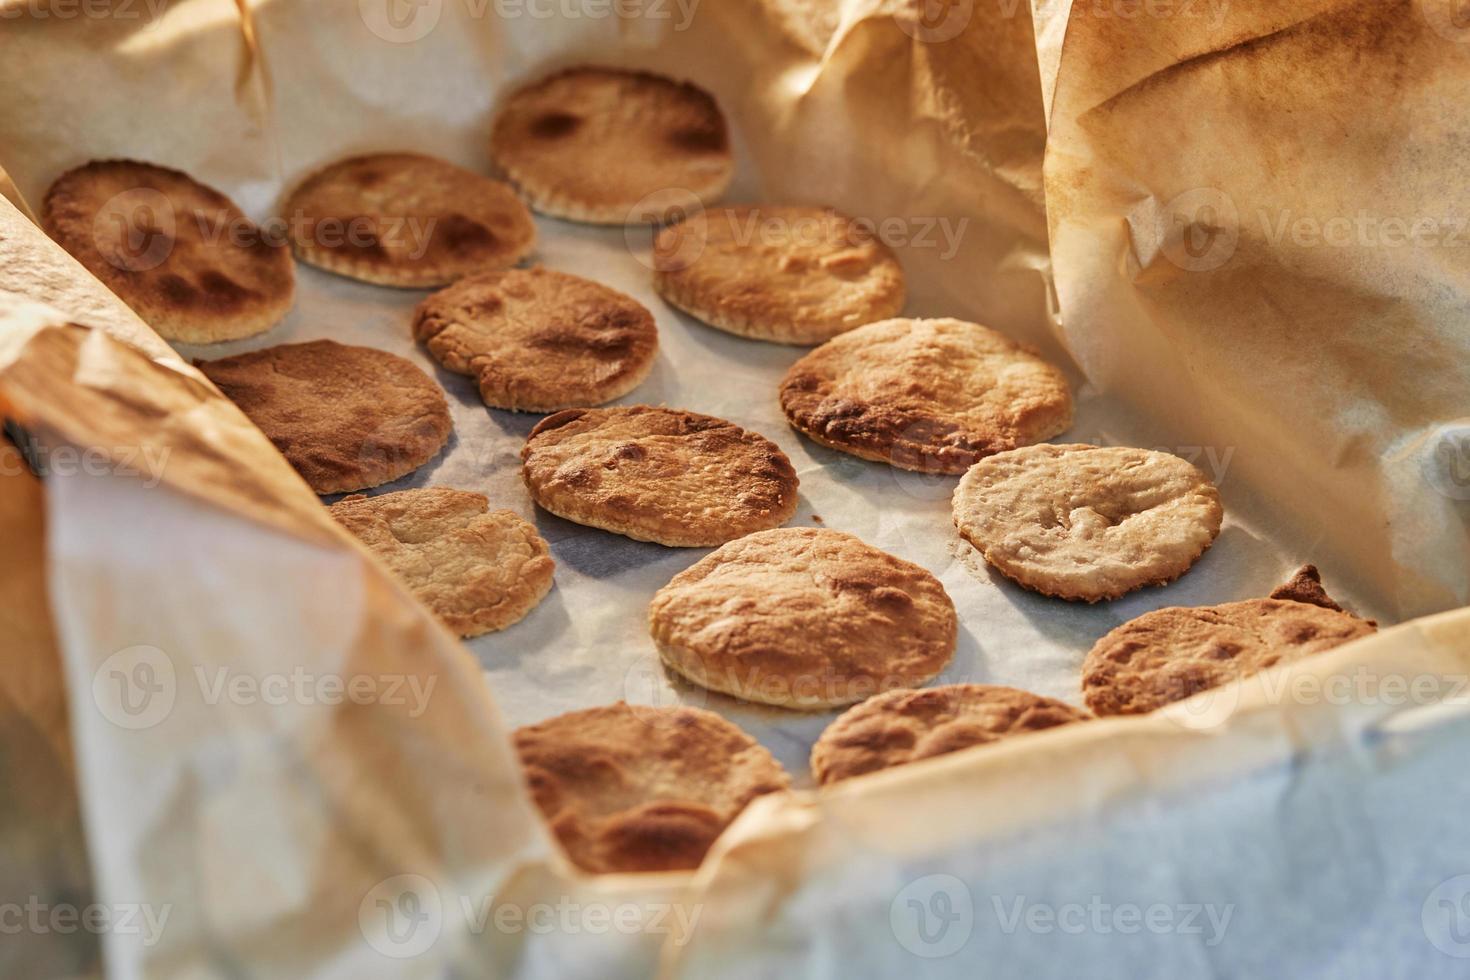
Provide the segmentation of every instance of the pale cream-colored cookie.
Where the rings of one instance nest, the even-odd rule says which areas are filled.
[[[791,367],[780,386],[780,403],[791,425],[821,445],[911,471],[959,474],[982,457],[1053,437],[1069,428],[1072,418],[1072,398],[1063,372],[989,327],[951,319],[894,319],[877,322],[843,333],[802,357]]]
[[[447,442],[452,426],[445,395],[429,376],[406,359],[374,348],[343,345],[327,340],[277,346],[212,361],[195,361],[195,365],[230,398],[273,443],[317,494],[327,494],[365,489],[400,478],[432,459]]]
[[[522,451],[523,477],[535,503],[552,513],[574,522],[673,547],[709,547],[782,524],[796,512],[798,479],[787,457],[772,441],[724,420],[681,410],[647,406],[568,410],[546,418],[533,429]]]
[[[1009,687],[977,684],[960,684],[917,690],[894,690],[872,697],[848,710],[824,730],[811,751],[811,770],[818,783],[824,785],[848,778],[1056,726],[1089,719],[1089,713],[1063,702]]]
[[[819,709],[855,703],[885,690],[917,686],[938,674],[954,655],[958,622],[953,604],[940,582],[927,570],[863,543],[852,535],[818,528],[783,528],[754,533],[726,544],[674,578],[656,594],[649,608],[650,631],[666,665],[695,683],[749,701],[803,709]]]
[[[1141,714],[1276,665],[1295,661],[1375,632],[1375,625],[1348,613],[1309,603],[1267,598],[1200,607],[1171,607],[1152,611],[1119,626],[1097,641],[1083,664],[1082,689],[1087,704],[1098,715]]]
[[[829,208],[761,205],[706,209],[660,231],[654,242],[655,287],[667,301],[710,325],[745,337],[802,345],[819,344],[855,327],[896,316],[903,307],[905,290],[902,268],[892,253],[875,235],[873,229]]]
[[[715,201],[730,183],[733,165],[725,119],[712,97],[698,87],[648,73],[596,67],[581,67],[563,71],[519,89],[506,100],[494,122],[490,148],[491,157],[538,212],[572,220],[600,224],[638,224],[668,219],[671,208],[685,208]]]
[[[1176,455],[1136,448],[1051,444],[1026,447],[990,457],[974,465],[961,480],[952,499],[954,526],[995,569],[1023,586],[1053,597],[1091,602],[1112,599],[1142,587],[1167,583],[1186,572],[1213,542],[1220,529],[1223,513],[1218,490],[1198,469]]]
[[[43,203],[42,220],[46,232],[167,340],[198,344],[238,339],[261,333],[277,323],[291,309],[294,293],[294,264],[284,242],[274,241],[248,219],[228,197],[178,171],[131,160],[94,161],[64,173],[50,188]]]
[[[710,712],[688,707],[643,707],[618,704],[569,713],[517,730],[513,735],[535,800],[574,865],[593,873],[663,871],[696,868],[719,835],[754,797],[789,788],[790,778],[766,750],[731,723]]]
[[[569,274],[538,267],[526,270],[496,270],[470,275],[424,300],[415,311],[413,334],[446,369],[476,378],[482,399],[493,407],[530,412],[547,412],[602,403],[629,393],[646,378],[656,360],[658,341],[653,315],[637,301],[609,287]]]
[[[547,544],[530,524],[508,510],[488,511],[488,499],[480,493],[436,487],[408,490],[374,496],[351,495],[330,506],[331,515],[376,554],[432,612],[461,637],[469,637],[504,628],[521,619],[545,597],[552,585],[554,567]]]
[[[296,253],[303,262],[363,281],[398,287],[433,287],[445,285],[470,272],[513,265],[529,254],[535,244],[535,226],[530,214],[510,186],[433,157],[409,153],[384,153],[351,157],[332,164],[306,178],[288,197],[283,208]]]

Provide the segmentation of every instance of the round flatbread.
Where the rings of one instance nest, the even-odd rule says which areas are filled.
[[[1118,597],[1144,586],[1165,584],[1186,572],[1212,543],[1220,530],[1223,510],[1217,488],[1196,468],[1176,455],[1129,447],[1048,444],[1021,448],[980,461],[965,474],[953,496],[953,517],[956,528],[995,569],[1024,587],[1055,597],[1093,602]]]
[[[709,547],[783,524],[796,512],[798,480],[790,461],[772,441],[724,420],[681,410],[646,406],[569,410],[546,418],[533,429],[522,451],[524,481],[537,504],[562,518],[643,540],[676,547]]]
[[[432,157],[407,153],[385,153],[344,158],[310,176],[291,193],[283,206],[297,256],[306,263],[365,282],[402,287],[433,287],[445,285],[470,272],[514,265],[531,252],[535,242],[534,220],[511,188],[503,183]]]
[[[47,233],[166,339],[195,345],[249,337],[269,329],[288,313],[294,297],[294,265],[284,242],[275,241],[247,218],[228,197],[179,171],[130,160],[94,161],[62,174],[50,188],[43,203],[42,221]]]
[[[686,707],[662,708],[618,704],[569,713],[517,730],[513,735],[535,800],[574,865],[594,873],[684,870],[696,868],[725,827],[757,796],[789,788],[790,778],[767,751],[739,729],[712,712]]]
[[[818,783],[824,785],[863,774],[1089,718],[1089,713],[1060,701],[1009,687],[977,684],[961,684],[918,690],[894,690],[871,698],[845,712],[821,733],[811,752],[811,770]]]
[[[954,655],[958,623],[953,603],[938,580],[925,569],[870,546],[849,534],[817,528],[781,528],[749,535],[726,544],[674,578],[655,595],[649,610],[650,630],[666,666],[696,683],[749,701],[803,709],[819,709],[855,703],[885,690],[918,686],[938,674]]]
[[[1073,401],[1062,371],[990,328],[952,319],[922,320],[892,319],[866,325],[839,335],[796,361],[780,386],[780,403],[791,425],[821,445],[911,471],[959,474],[984,456],[1053,437],[1070,427]]]
[[[669,207],[713,202],[725,191],[734,170],[725,120],[712,96],[695,86],[648,73],[582,66],[555,74],[518,90],[506,100],[493,124],[490,156],[538,212],[576,221],[620,225],[665,220]]]
[[[196,366],[253,421],[319,495],[365,489],[400,478],[432,459],[447,442],[452,426],[444,393],[423,371],[405,359],[380,350],[323,340],[283,345],[211,361],[195,361]]]
[[[494,271],[468,276],[422,301],[413,320],[414,335],[446,369],[476,378],[485,404],[515,411],[547,412],[602,403],[629,393],[646,378],[656,360],[658,340],[653,315],[634,299],[608,287],[570,274],[540,268]]]
[[[1089,652],[1083,665],[1082,688],[1086,704],[1098,715],[1142,714],[1278,664],[1292,662],[1375,632],[1374,624],[1350,614],[1312,604],[1280,599],[1256,599],[1202,607],[1172,607],[1152,611],[1121,625],[1102,637]]]
[[[547,544],[531,525],[508,510],[490,511],[484,494],[437,487],[401,491],[374,496],[351,495],[330,506],[331,515],[374,552],[447,627],[465,638],[505,628],[522,618],[546,596],[552,585],[554,567]]]
[[[819,344],[858,326],[898,315],[904,303],[905,287],[901,265],[869,227],[831,209],[806,207],[744,206],[704,210],[660,231],[654,242],[655,287],[668,302],[713,326],[741,336],[800,345]]]

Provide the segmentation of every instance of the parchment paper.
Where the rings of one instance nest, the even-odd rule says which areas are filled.
[[[473,488],[537,521],[558,563],[556,590],[523,624],[469,646],[480,673],[363,553],[322,521],[310,494],[196,377],[41,324],[86,314],[68,305],[64,316],[10,311],[6,328],[38,339],[9,348],[0,387],[45,440],[86,445],[141,436],[176,448],[161,488],[113,477],[47,480],[53,598],[74,706],[112,653],[141,643],[167,650],[178,666],[434,676],[440,693],[412,725],[391,707],[294,704],[279,712],[187,704],[144,733],[120,731],[84,700],[72,723],[100,893],[110,901],[174,902],[182,911],[157,945],[107,933],[108,965],[120,975],[443,975],[448,968],[494,975],[641,975],[654,967],[695,976],[931,969],[971,975],[983,962],[1009,975],[1104,963],[1140,975],[1241,971],[1293,947],[1365,953],[1391,932],[1403,956],[1438,956],[1416,905],[1470,859],[1434,822],[1466,802],[1434,775],[1448,745],[1466,742],[1463,721],[1435,721],[1425,703],[1329,704],[1244,688],[1173,717],[1101,723],[877,777],[826,794],[763,800],[733,827],[699,874],[580,880],[561,863],[530,811],[502,738],[506,727],[610,699],[706,704],[755,733],[802,779],[809,743],[832,716],[757,711],[665,680],[642,623],[651,591],[703,553],[640,545],[534,513],[518,484],[514,457],[534,418],[485,410],[465,379],[439,373],[455,411],[456,437],[446,455],[404,482]],[[836,22],[753,1],[706,6],[687,28],[571,17],[499,19],[447,2],[422,38],[384,40],[351,4],[269,2],[252,8],[253,51],[225,5],[195,0],[139,27],[32,19],[0,37],[0,63],[30,97],[0,103],[7,168],[32,202],[59,170],[97,155],[147,156],[196,173],[265,217],[284,186],[311,167],[351,151],[410,146],[483,168],[483,137],[496,92],[506,82],[572,61],[631,63],[692,77],[717,93],[735,123],[741,171],[732,199],[821,200],[861,216],[964,224],[955,250],[897,242],[911,284],[910,314],[971,316],[1036,344],[1074,372],[1079,422],[1067,439],[1156,446],[1190,455],[1219,481],[1231,516],[1218,544],[1183,581],[1099,608],[1062,604],[1021,592],[987,574],[949,530],[949,479],[917,477],[818,449],[788,431],[774,404],[774,382],[800,351],[731,338],[670,312],[648,288],[647,236],[540,220],[539,262],[596,278],[636,296],[657,313],[663,353],[652,377],[630,398],[719,414],[776,438],[798,466],[804,499],[796,521],[844,529],[932,569],[955,598],[964,625],[957,660],[941,679],[1010,683],[1075,701],[1081,654],[1109,627],[1156,605],[1216,602],[1264,593],[1300,560],[1319,560],[1335,595],[1386,621],[1463,602],[1462,506],[1425,496],[1422,456],[1349,453],[1369,431],[1376,445],[1405,445],[1396,416],[1377,414],[1321,451],[1307,409],[1354,379],[1287,371],[1300,349],[1251,362],[1267,404],[1249,416],[1218,391],[1157,382],[1154,369],[1197,378],[1225,355],[1209,346],[1174,364],[1129,315],[1139,277],[1113,253],[1127,214],[1072,207],[1066,167],[1090,153],[1085,97],[1127,69],[1073,36],[1037,63],[1025,8],[975,4],[956,34],[896,4],[846,2]],[[937,910],[934,873],[1055,908],[1076,898],[1243,906],[1229,945],[1206,947],[1192,934],[997,932],[990,895],[970,891],[972,929],[950,957],[905,936],[906,899]],[[393,350],[435,370],[407,336],[408,311],[421,295],[347,282],[301,267],[298,305],[284,325],[252,342],[183,352],[204,357],[322,335]],[[464,921],[454,899],[489,895],[506,907],[669,903],[701,910],[697,933],[484,930]],[[1450,695],[1468,643],[1463,617],[1407,628],[1299,669],[1313,675],[1365,664],[1377,676],[1413,669]],[[442,904],[436,941],[404,960],[382,950],[362,916],[382,883],[407,873],[429,880]],[[1334,517],[1338,494],[1292,506],[1302,473],[1277,460],[1318,460],[1316,488],[1420,481],[1392,499],[1433,504],[1404,537],[1377,497],[1348,512],[1373,518],[1301,523],[1302,510]],[[1062,317],[1048,311],[1042,194],[1043,75],[1051,95],[1053,234],[1071,264],[1057,273]],[[1388,359],[1376,371],[1435,392],[1436,417],[1453,419],[1455,375]],[[1221,295],[1195,278],[1189,304],[1149,321],[1198,338]],[[1316,919],[1284,928],[1273,896],[1285,891],[1314,908]],[[81,388],[117,410],[81,415],[54,394]],[[1364,541],[1403,541],[1388,572],[1370,562]],[[1443,309],[1418,308],[1426,331],[1454,349]],[[150,91],[168,73],[191,81],[188,97]],[[1372,385],[1354,386],[1360,406],[1375,405]],[[268,474],[231,486],[243,466]],[[49,277],[20,276],[32,296]],[[1113,174],[1139,157],[1110,157]]]

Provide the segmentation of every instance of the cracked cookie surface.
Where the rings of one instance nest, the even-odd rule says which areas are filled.
[[[570,713],[516,730],[513,737],[535,801],[573,863],[594,873],[695,869],[721,832],[755,797],[789,788],[790,778],[768,751],[738,728],[712,712],[694,708],[632,706],[622,703]]]
[[[551,590],[554,568],[547,544],[532,525],[508,510],[490,511],[484,494],[437,487],[413,489],[374,496],[351,495],[329,506],[330,514],[375,553],[433,613],[462,638],[505,628],[524,617]]]
[[[1027,588],[1058,598],[1091,601],[1115,598],[1140,587],[1167,583],[1187,571],[1218,535],[1224,513],[1216,487],[1194,466],[1172,454],[1127,447],[1046,444],[1021,448],[984,459],[969,469],[955,490],[952,503],[955,528],[1001,573]]]
[[[634,299],[608,287],[570,274],[540,268],[493,271],[468,276],[424,300],[414,311],[413,334],[446,369],[476,378],[483,402],[494,407],[527,412],[547,412],[602,403],[629,393],[646,378],[657,356],[657,332],[652,314]]]
[[[782,528],[751,534],[726,544],[676,576],[656,593],[649,609],[650,630],[665,664],[694,683],[750,701],[809,710],[851,704],[886,690],[917,686],[939,673],[954,655],[958,625],[953,603],[937,578],[923,568],[866,544],[850,534],[817,528]]]
[[[804,356],[791,367],[780,386],[780,405],[792,426],[821,445],[907,470],[959,474],[982,457],[1056,436],[1072,424],[1072,398],[1063,372],[1021,345],[987,327],[952,319],[893,319],[870,324],[841,334]]]
[[[722,419],[680,410],[646,406],[567,410],[548,417],[533,429],[522,451],[524,480],[536,504],[566,520],[673,547],[704,547],[722,544],[751,532],[780,526],[794,514],[798,499],[796,474],[785,454],[771,441]]]

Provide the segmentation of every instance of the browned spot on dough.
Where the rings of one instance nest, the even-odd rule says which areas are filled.
[[[675,147],[690,153],[723,153],[727,148],[727,138],[723,126],[712,125],[692,126],[675,130],[669,134],[669,140]]]
[[[487,227],[479,222],[458,213],[450,213],[439,222],[437,230],[439,241],[451,251],[460,251],[493,246],[497,240],[496,235]]]
[[[582,120],[578,117],[571,114],[558,112],[550,112],[542,115],[533,120],[530,125],[530,131],[533,136],[540,139],[558,139],[569,135],[580,127]]]
[[[220,305],[227,306],[239,305],[257,294],[253,291],[241,285],[219,271],[211,269],[205,271],[200,278],[200,285],[209,298]]]
[[[182,276],[172,273],[168,273],[159,278],[158,283],[161,293],[168,302],[178,305],[189,305],[195,302],[198,297],[198,290]]]

